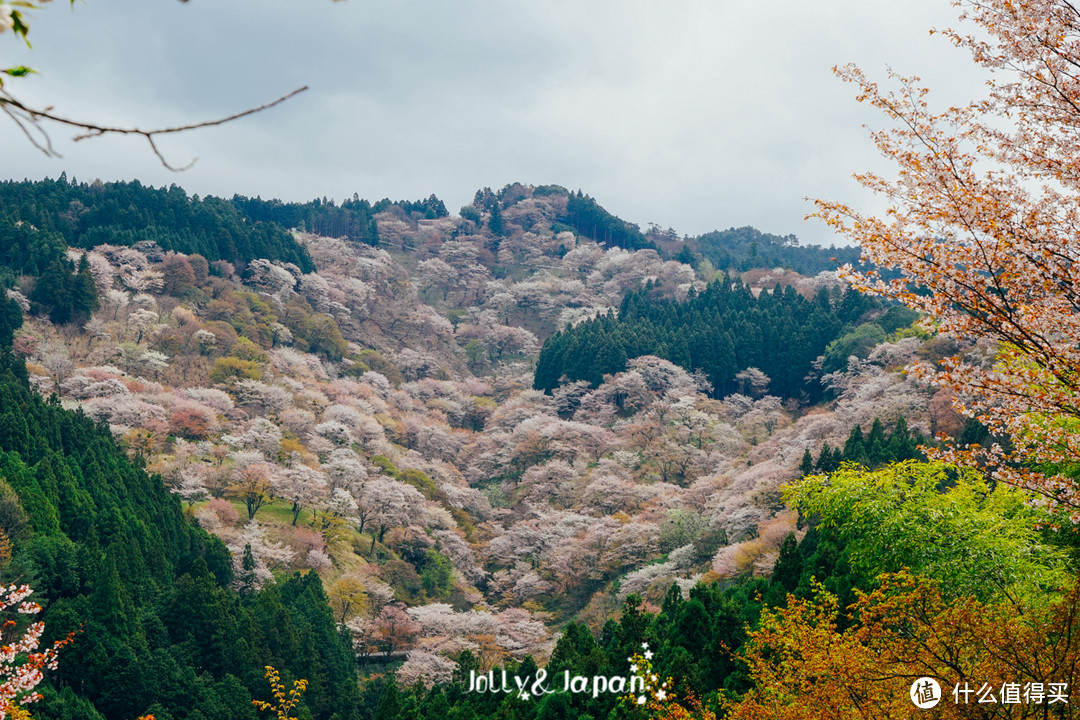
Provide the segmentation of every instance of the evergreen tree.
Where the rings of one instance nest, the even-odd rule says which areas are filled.
[[[71,293],[73,310],[73,320],[81,324],[88,320],[90,316],[99,306],[97,288],[92,275],[87,258],[86,253],[82,253],[75,276],[73,280]]]
[[[783,397],[797,397],[811,402],[821,397],[822,388],[812,374],[814,361],[845,327],[840,317],[842,303],[860,310],[857,301],[821,292],[814,301],[807,300],[789,287],[755,295],[747,287],[727,279],[714,281],[702,292],[689,295],[682,304],[663,297],[652,282],[624,295],[617,315],[601,316],[555,334],[542,346],[534,377],[534,388],[551,392],[564,376],[570,381],[586,380],[596,387],[605,374],[623,371],[627,359],[651,353],[690,370],[703,370],[718,397],[740,390],[734,376],[746,368],[756,367],[770,377],[769,393]]]
[[[798,585],[802,575],[802,557],[798,549],[798,543],[793,533],[788,533],[780,547],[778,557],[774,569],[772,579],[790,593],[794,591]]]
[[[851,431],[844,447],[843,454],[843,459],[855,462],[865,462],[866,452],[866,445],[860,425],[856,425]]]
[[[503,237],[506,233],[506,229],[501,210],[500,204],[497,200],[492,203],[488,224],[488,228],[491,233],[497,237]]]

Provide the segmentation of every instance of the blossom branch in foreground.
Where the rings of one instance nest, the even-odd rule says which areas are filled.
[[[0,110],[10,118],[32,145],[50,157],[60,157],[41,121],[47,121],[83,131],[73,137],[74,141],[109,134],[142,136],[148,143],[152,151],[164,167],[175,172],[190,168],[196,159],[181,167],[174,166],[168,162],[156,144],[155,137],[220,125],[269,109],[308,89],[305,85],[271,102],[214,120],[172,127],[149,130],[104,125],[75,119],[56,114],[52,106],[41,108],[32,107],[13,96],[4,84],[5,78],[22,78],[36,72],[31,68],[20,65],[0,68]],[[0,34],[10,29],[15,36],[21,38],[28,46],[29,20],[26,12],[40,9],[52,0],[0,0]]]
[[[878,148],[898,165],[896,180],[869,173],[855,176],[863,185],[888,198],[891,207],[881,216],[864,215],[843,203],[819,200],[816,215],[861,246],[864,258],[879,267],[899,270],[901,278],[886,280],[880,274],[844,268],[844,276],[861,290],[894,298],[926,314],[925,323],[943,334],[962,339],[994,341],[997,351],[991,361],[974,355],[951,357],[936,368],[923,363],[908,368],[917,375],[956,391],[958,409],[986,424],[994,434],[1010,437],[1011,448],[952,448],[938,455],[944,460],[987,468],[997,479],[1033,490],[1080,518],[1080,487],[1066,472],[1080,462],[1080,250],[1076,240],[1080,219],[1080,148],[1075,139],[1080,123],[1080,13],[1067,1],[956,0],[980,31],[979,37],[948,30],[942,34],[971,51],[975,62],[992,72],[986,99],[934,113],[918,78],[892,75],[899,88],[886,93],[853,65],[835,70],[840,77],[859,88],[858,99],[879,108],[895,125],[892,129],[871,133]]]
[[[37,652],[45,626],[43,622],[37,621],[30,624],[14,642],[5,642],[0,648],[0,720],[4,720],[9,714],[16,717],[27,715],[21,706],[38,700],[42,697],[34,689],[44,678],[43,670],[57,668],[58,650],[72,641],[74,632],[43,651]],[[24,615],[33,615],[41,611],[40,605],[25,599],[33,592],[27,585],[0,587],[0,612],[9,611]],[[4,632],[19,624],[14,619],[6,619],[2,626]]]

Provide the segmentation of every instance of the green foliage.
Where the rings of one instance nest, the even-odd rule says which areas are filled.
[[[20,328],[23,323],[23,319],[21,311],[17,303],[5,295],[0,296],[0,347],[10,347],[13,341],[14,335],[14,331]]]
[[[756,367],[770,377],[769,393],[787,398],[805,395],[810,401],[821,397],[821,388],[816,380],[807,381],[813,362],[846,326],[877,305],[859,293],[821,290],[815,299],[809,301],[789,287],[754,296],[748,287],[725,279],[714,281],[702,293],[693,293],[681,304],[659,294],[661,289],[651,285],[625,295],[617,316],[602,316],[555,334],[546,341],[539,355],[533,387],[550,393],[565,378],[569,381],[586,380],[596,387],[604,375],[625,370],[627,359],[645,355],[657,355],[689,370],[700,369],[706,374],[717,397],[739,390],[735,375],[748,367]]]
[[[470,367],[476,369],[485,365],[488,359],[488,354],[486,348],[477,339],[470,339],[463,348],[468,359]]]
[[[275,334],[274,326],[278,322],[278,318],[267,301],[253,292],[228,291],[207,304],[205,311],[208,320],[228,323],[238,336],[244,337],[261,348],[268,348],[273,345]],[[306,311],[307,305],[301,304]]]
[[[344,356],[348,349],[348,345],[341,333],[339,326],[332,316],[321,313],[315,313],[306,316],[301,323],[293,323],[288,326],[294,337],[306,344],[306,351],[320,355],[331,361],[338,361]]]
[[[422,586],[429,597],[447,599],[453,587],[453,566],[449,559],[433,548],[426,550],[424,566],[420,574]]]
[[[690,543],[702,535],[708,524],[707,520],[699,514],[692,511],[679,509],[669,510],[660,524],[659,546],[662,552],[667,552]]]
[[[694,252],[689,246],[684,244],[678,253],[672,259],[676,261],[696,268],[700,262],[702,258]]]
[[[505,223],[502,217],[500,202],[496,202],[491,205],[491,209],[488,224],[488,228],[492,235],[500,238],[506,234],[506,228]]]
[[[919,313],[903,305],[895,304],[890,307],[883,315],[875,320],[875,323],[881,327],[888,335],[909,328],[919,317]]]
[[[252,363],[259,364],[266,363],[268,359],[267,353],[245,336],[240,336],[230,351],[230,356],[234,358]]]
[[[42,229],[22,220],[6,208],[0,209],[0,265],[10,270],[13,275],[25,275],[38,276],[53,262],[66,261],[67,244],[65,239],[58,231]]]
[[[565,222],[577,232],[599,243],[631,250],[646,249],[656,249],[655,245],[642,234],[637,226],[627,222],[609,213],[593,199],[579,190],[577,193],[568,193],[567,214]]]
[[[296,228],[320,235],[331,237],[345,237],[352,241],[373,245],[378,244],[379,238],[373,210],[369,202],[355,197],[338,205],[324,198],[305,203],[286,202],[234,195],[230,203],[253,221],[275,224],[284,228]]]
[[[479,226],[482,220],[482,216],[477,208],[471,205],[467,205],[462,207],[459,212],[460,217],[470,221]]]
[[[248,379],[259,380],[263,375],[258,363],[233,357],[223,357],[215,360],[209,374],[210,381],[215,384],[227,383],[233,380]]]
[[[396,474],[396,478],[400,481],[413,486],[417,489],[429,500],[434,500],[438,498],[440,493],[436,484],[428,475],[419,470],[409,468],[401,471]]]
[[[885,331],[876,323],[864,323],[848,333],[831,342],[825,349],[822,367],[822,372],[829,373],[847,368],[849,356],[854,356],[864,360],[874,347],[884,341],[886,337]]]
[[[339,636],[317,575],[295,576],[241,601],[229,587],[233,563],[222,542],[187,523],[178,498],[167,491],[160,480],[132,464],[117,447],[107,427],[43,401],[30,390],[16,360],[2,352],[0,364],[0,525],[12,535],[14,555],[4,582],[17,576],[32,581],[46,612],[47,643],[78,629],[74,642],[63,651],[59,668],[48,675],[45,702],[34,709],[37,718],[131,718],[151,712],[175,720],[213,718],[254,720],[250,702],[265,688],[260,676],[263,665],[270,661],[291,677],[309,677],[313,681],[302,710],[311,719],[353,718],[356,705],[355,665],[349,644]]]
[[[944,591],[955,596],[985,597],[996,595],[1033,601],[1064,585],[1068,575],[1065,552],[1047,544],[1035,527],[1055,520],[1044,511],[1031,505],[1025,492],[1005,485],[990,486],[972,469],[958,471],[945,465],[907,461],[870,472],[850,463],[828,476],[819,475],[802,478],[785,489],[785,500],[805,514],[817,514],[850,544],[854,564],[868,574],[897,571],[904,567],[939,581]]]
[[[226,260],[236,264],[243,264],[258,257],[295,263],[305,272],[313,272],[314,266],[305,249],[280,224],[246,216],[235,204],[215,197],[189,196],[176,185],[160,189],[144,186],[137,181],[113,183],[73,184],[63,177],[59,180],[0,182],[0,207],[7,222],[0,220],[0,253],[10,252],[11,247],[27,243],[29,230],[11,229],[20,222],[37,229],[44,242],[53,243],[55,238],[72,247],[89,248],[105,243],[128,246],[144,241],[153,241],[163,249],[186,254],[198,254],[211,261]]]
[[[399,207],[408,215],[416,214],[425,219],[435,219],[447,217],[449,213],[444,203],[433,194],[426,199],[414,201],[395,201],[385,198],[375,203],[373,207],[375,213],[381,212],[393,206]]]
[[[918,448],[928,442],[920,432],[909,431],[905,417],[900,417],[891,434],[886,434],[880,419],[875,419],[869,434],[864,437],[861,426],[856,425],[851,431],[843,449],[830,447],[826,441],[823,445],[815,463],[808,448],[805,452],[800,465],[802,475],[817,473],[830,473],[838,470],[843,462],[854,462],[872,470],[883,465],[908,460],[925,460],[925,456]]]
[[[37,310],[47,312],[53,324],[84,323],[98,306],[97,291],[85,255],[81,258],[77,269],[65,258],[57,258],[50,262],[38,278],[29,297]]]
[[[385,456],[381,455],[377,455],[369,458],[369,462],[381,470],[388,475],[397,478],[398,474],[398,470],[391,460]]]
[[[760,232],[750,226],[719,231],[714,231],[691,239],[687,246],[695,250],[721,270],[745,271],[755,268],[768,268],[781,267],[793,269],[803,274],[812,275],[825,271],[835,270],[838,264],[849,263],[859,265],[860,251],[857,247],[836,247],[800,246],[794,235],[783,237]]]
[[[40,9],[41,4],[50,0],[5,0],[1,5],[6,16],[5,28],[10,27],[14,35],[21,38],[30,48],[28,37],[29,29],[28,19],[26,13],[32,10]],[[22,66],[14,66],[0,70],[0,73],[6,74],[12,77],[22,77],[36,71]],[[0,80],[0,87],[4,86]],[[70,1],[74,4],[74,0]]]

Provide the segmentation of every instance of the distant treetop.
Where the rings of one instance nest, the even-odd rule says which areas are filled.
[[[188,254],[199,254],[211,261],[220,259],[242,265],[256,258],[266,258],[294,263],[306,272],[314,271],[314,265],[306,251],[283,226],[247,216],[232,202],[211,196],[188,195],[181,187],[157,188],[142,185],[139,181],[107,183],[77,183],[63,175],[57,180],[0,182],[0,214],[7,222],[0,222],[0,251],[16,241],[10,237],[11,228],[26,223],[49,236],[59,235],[65,245],[88,249],[103,244],[130,246],[142,241],[154,242],[163,249]]]
[[[761,232],[752,227],[746,226],[707,233],[689,240],[687,246],[707,259],[718,269],[744,271],[761,267],[781,267],[793,269],[803,274],[812,275],[825,271],[836,270],[838,266],[847,263],[859,265],[861,250],[857,247],[826,247],[812,245],[802,246],[794,235],[779,236]]]

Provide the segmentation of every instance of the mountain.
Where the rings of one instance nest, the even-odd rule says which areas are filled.
[[[518,184],[481,192],[455,216],[438,201],[221,200],[126,184],[75,184],[64,180],[22,184],[18,201],[0,211],[0,254],[8,299],[0,309],[0,339],[10,343],[13,378],[0,427],[12,427],[10,486],[30,521],[9,531],[14,556],[7,570],[37,583],[51,638],[85,625],[62,656],[39,714],[46,717],[251,717],[250,699],[267,699],[263,665],[311,682],[300,711],[308,717],[406,717],[434,697],[397,688],[505,663],[518,668],[591,648],[578,622],[599,633],[621,611],[623,630],[608,626],[618,655],[640,633],[625,603],[687,628],[670,652],[698,653],[691,630],[702,610],[681,592],[704,580],[715,585],[695,596],[708,611],[734,602],[726,622],[758,612],[723,593],[778,565],[791,583],[799,518],[786,510],[777,488],[798,476],[804,455],[820,465],[910,457],[909,432],[962,431],[947,402],[896,370],[917,357],[937,358],[956,349],[909,328],[912,318],[845,291],[832,272],[813,275],[772,267],[721,271],[672,259],[667,240],[611,216],[583,192]],[[169,245],[167,205],[189,231],[196,216],[208,224],[182,237],[212,239],[260,228],[259,255],[212,259],[213,247]],[[81,196],[126,209],[101,227],[48,212]],[[708,351],[730,339],[734,361],[721,367]],[[149,218],[145,237],[122,234],[133,218]],[[694,681],[703,689],[728,670],[716,666]],[[872,429],[859,447],[846,445],[856,427]],[[463,717],[482,706],[454,695]],[[87,237],[127,237],[87,247]],[[391,666],[397,685],[381,676]]]

